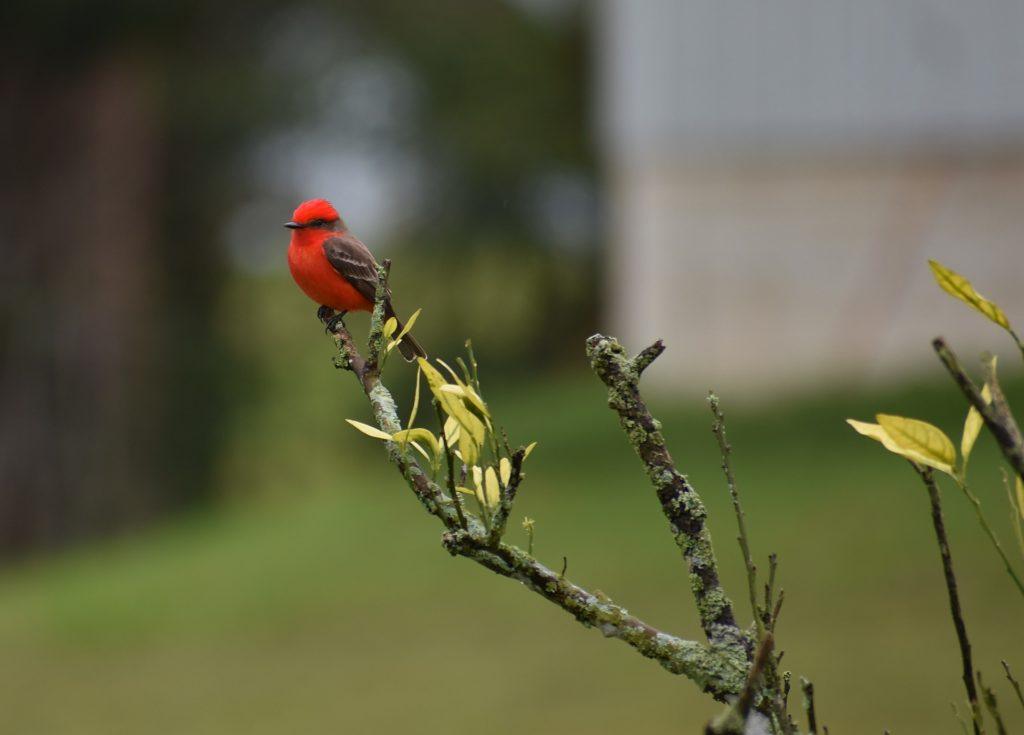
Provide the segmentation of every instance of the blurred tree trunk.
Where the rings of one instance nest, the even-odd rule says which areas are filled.
[[[1,168],[3,265],[0,295],[0,402],[0,554],[36,546],[53,546],[119,527],[148,515],[160,503],[160,475],[154,468],[154,414],[160,413],[161,384],[154,380],[154,324],[161,285],[156,266],[158,202],[161,163],[154,105],[139,65],[124,55],[111,55],[80,68],[62,72],[38,72],[28,65],[3,71],[0,106],[9,113],[2,122],[5,165]]]

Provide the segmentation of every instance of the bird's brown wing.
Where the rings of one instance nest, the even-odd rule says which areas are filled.
[[[375,301],[378,282],[377,264],[367,247],[356,237],[350,233],[346,232],[334,237],[328,238],[323,245],[324,252],[332,267],[351,284],[371,303]],[[418,357],[426,357],[426,353],[412,334],[405,334],[399,344],[399,348],[406,360],[413,361]],[[402,322],[397,319],[391,300],[391,295],[389,290],[384,301],[384,318],[396,317],[396,331],[400,333],[403,329]]]
[[[378,280],[377,265],[368,248],[356,237],[350,233],[346,232],[324,240],[323,249],[328,260],[335,270],[355,287],[359,293],[373,303],[375,297]]]

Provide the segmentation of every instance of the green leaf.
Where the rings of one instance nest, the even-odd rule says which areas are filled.
[[[967,279],[935,260],[929,260],[930,267],[939,286],[948,293],[966,303],[1006,330],[1010,331],[1010,325],[1005,315],[998,305],[981,296]]]
[[[901,450],[905,456],[955,477],[956,450],[949,438],[938,428],[924,421],[891,415],[879,414],[875,418],[890,438]]]
[[[350,419],[345,420],[356,429],[362,433],[373,438],[384,440],[391,440],[392,436],[376,427],[357,421]]]
[[[973,406],[971,406],[966,417],[961,442],[961,452],[965,465],[969,457],[983,425],[983,419],[979,411]],[[984,384],[981,394],[986,404],[991,402],[991,391],[989,385]]]
[[[499,464],[499,473],[502,485],[507,487],[511,478],[511,461],[506,457],[501,457]]]
[[[524,460],[529,457],[529,456],[536,446],[537,446],[538,442],[534,441],[525,448],[524,455]]]

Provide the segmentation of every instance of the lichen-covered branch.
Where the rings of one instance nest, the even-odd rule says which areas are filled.
[[[727,710],[708,724],[705,729],[705,735],[747,735],[751,729],[748,722],[754,706],[761,694],[766,667],[771,663],[774,639],[771,633],[767,633],[761,638],[743,688],[737,698]],[[759,725],[767,725],[767,718],[760,715]],[[760,731],[767,732],[767,727],[758,727]]]
[[[742,648],[748,661],[753,655],[752,641],[737,627],[731,602],[721,585],[709,530],[706,525],[706,512],[702,500],[683,474],[679,472],[666,446],[660,423],[652,416],[639,392],[639,375],[663,350],[660,340],[631,359],[623,347],[614,338],[598,334],[587,339],[587,352],[592,368],[608,389],[608,404],[617,414],[630,443],[643,463],[647,475],[654,487],[676,542],[687,564],[692,590],[705,634],[711,643]]]
[[[472,559],[499,575],[515,579],[531,590],[568,612],[585,626],[598,628],[604,636],[622,640],[646,657],[654,659],[670,672],[684,675],[720,701],[742,690],[747,673],[746,661],[724,651],[692,641],[681,639],[652,627],[602,595],[596,595],[568,581],[564,576],[545,566],[520,549],[502,542],[491,548],[486,541],[468,532],[456,531],[444,533],[443,543],[450,553]]]
[[[960,365],[955,354],[941,337],[933,340],[933,347],[946,368],[971,405],[980,413],[987,427],[997,442],[1006,460],[1023,479],[1024,477],[1024,438],[1013,416],[1004,400],[985,401],[980,391]]]
[[[744,649],[737,647],[735,636],[712,635],[710,645],[682,639],[653,627],[602,595],[590,592],[543,565],[531,555],[490,535],[476,517],[461,513],[458,504],[430,479],[408,449],[390,440],[387,444],[388,456],[426,510],[439,519],[446,528],[443,538],[444,546],[451,554],[468,558],[502,576],[518,581],[532,591],[566,611],[585,626],[597,628],[606,636],[622,640],[644,656],[655,660],[669,671],[689,678],[718,700],[725,701],[742,691],[750,666]],[[381,333],[382,309],[375,309],[371,318],[371,360],[362,359],[346,326],[340,321],[332,331],[339,353],[335,364],[354,373],[369,401],[376,422],[381,430],[392,434],[402,429],[394,399],[380,379]],[[511,454],[512,471],[506,491],[510,504],[521,481],[524,449]],[[719,609],[703,596],[706,608]],[[502,505],[503,524],[509,512]],[[718,588],[716,571],[712,593]],[[382,297],[383,289],[378,291],[378,303]]]

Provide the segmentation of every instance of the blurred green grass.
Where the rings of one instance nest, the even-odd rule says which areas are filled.
[[[0,704],[6,732],[29,734],[291,732],[697,732],[717,708],[692,685],[579,624],[530,593],[442,550],[438,530],[385,462],[381,445],[352,431],[341,419],[368,417],[352,378],[330,368],[331,344],[317,333],[310,308],[271,281],[262,286],[262,301],[277,304],[277,311],[258,310],[257,297],[241,286],[224,303],[224,331],[253,367],[235,386],[242,408],[222,458],[219,481],[229,500],[215,510],[61,557],[29,560],[0,575]],[[948,703],[962,700],[958,658],[923,489],[910,469],[844,425],[845,416],[869,418],[877,409],[927,418],[956,435],[962,422],[963,403],[936,372],[934,383],[881,391],[847,391],[752,407],[723,396],[755,553],[763,568],[768,551],[778,552],[786,601],[778,635],[788,669],[815,680],[820,718],[834,732],[957,733]],[[539,440],[516,513],[537,519],[537,554],[554,567],[567,557],[569,578],[609,595],[649,622],[690,638],[700,635],[684,571],[654,497],[604,401],[603,389],[583,366],[551,376],[489,379],[484,354],[484,391],[514,441]],[[960,496],[944,485],[947,518],[977,664],[997,686],[1011,730],[1024,722],[1003,681],[998,659],[1007,658],[1024,675],[1023,607]],[[705,498],[723,575],[738,610],[748,617],[734,525],[702,394],[650,399],[676,458]],[[1012,542],[995,449],[985,436],[972,463],[976,489],[1003,540]],[[389,379],[407,395],[412,373],[396,359]],[[1008,385],[1010,397],[1024,398],[1020,381]]]

